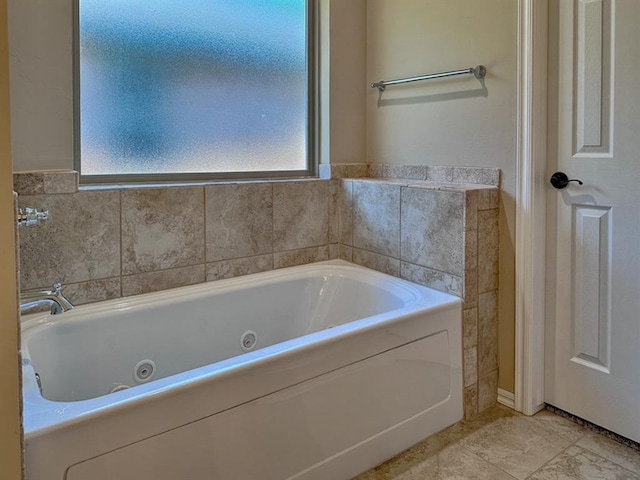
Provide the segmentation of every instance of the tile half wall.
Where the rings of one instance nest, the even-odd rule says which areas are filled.
[[[499,171],[495,168],[348,164],[321,168],[322,179],[224,183],[213,185],[77,189],[77,172],[35,172],[14,174],[14,186],[19,195],[19,206],[50,210],[50,219],[34,228],[19,229],[21,291],[49,288],[54,283],[63,282],[65,294],[78,305],[324,260],[340,258],[464,298],[463,338],[464,360],[465,412],[467,418],[495,404],[498,374],[497,328],[498,272]]]

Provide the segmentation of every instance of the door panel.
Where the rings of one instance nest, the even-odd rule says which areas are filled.
[[[636,0],[552,0],[551,15],[557,15],[557,31],[551,32],[550,45],[558,48],[558,61],[549,70],[557,75],[557,109],[557,118],[549,118],[551,145],[557,144],[557,151],[549,153],[548,176],[559,170],[585,182],[582,186],[572,183],[565,189],[556,191],[549,185],[548,214],[547,284],[549,292],[546,309],[545,402],[640,442],[640,258],[640,29],[640,2]]]

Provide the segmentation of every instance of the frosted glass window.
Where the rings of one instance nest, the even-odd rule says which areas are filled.
[[[294,171],[307,170],[308,107],[307,74],[307,1],[298,0],[79,0],[80,142],[81,172],[83,176],[102,175],[177,173]]]

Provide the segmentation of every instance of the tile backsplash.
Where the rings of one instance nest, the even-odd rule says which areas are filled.
[[[230,183],[192,186],[106,188],[77,190],[77,172],[35,172],[15,174],[14,185],[19,194],[19,205],[50,210],[51,218],[36,227],[20,229],[21,291],[49,288],[55,282],[63,282],[65,295],[77,305],[324,260],[340,258],[464,298],[463,339],[464,359],[465,415],[470,416],[495,404],[497,385],[497,341],[499,170],[490,168],[352,164],[321,168],[324,179]]]
[[[73,194],[19,195],[19,205],[50,210],[50,219],[35,227],[20,230],[20,245],[22,264],[21,287],[23,291],[49,287],[59,280],[73,303],[79,304],[154,291],[298,264],[329,259],[329,182],[318,180],[291,182],[242,183],[187,187],[133,188],[106,190],[81,190]]]

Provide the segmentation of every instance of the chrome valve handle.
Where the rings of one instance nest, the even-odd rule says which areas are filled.
[[[27,227],[36,225],[41,222],[46,221],[49,217],[49,210],[44,210],[40,211],[36,209],[28,207],[23,208],[19,208],[17,216],[17,223],[19,227]]]

